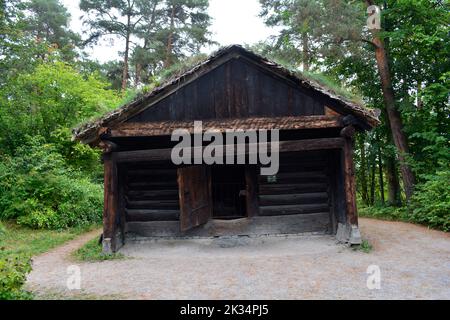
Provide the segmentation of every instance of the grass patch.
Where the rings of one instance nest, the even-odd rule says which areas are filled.
[[[30,260],[32,256],[40,254],[47,251],[68,241],[85,232],[92,230],[97,226],[67,229],[58,231],[54,230],[37,230],[18,225],[12,221],[0,221],[0,300],[5,299],[9,300],[28,299],[32,299],[33,295],[29,292],[26,292],[22,287],[26,280],[26,276],[31,270]]]
[[[373,250],[373,246],[370,244],[368,240],[363,240],[361,244],[354,247],[353,249],[356,250],[361,251],[365,253],[369,253]]]
[[[405,207],[378,206],[377,206],[371,207],[364,207],[358,208],[358,215],[361,217],[374,218],[383,220],[411,222],[410,217],[409,219],[407,208]]]
[[[0,223],[0,258],[5,258],[10,256],[21,255],[29,256],[29,257],[43,253],[72,239],[81,234],[92,230],[99,227],[98,226],[94,226],[79,228],[74,228],[62,230],[50,230],[40,229],[38,230],[18,225],[12,221],[9,221]]]
[[[76,260],[82,262],[96,262],[100,261],[111,260],[124,259],[125,257],[122,253],[104,254],[102,251],[102,246],[99,242],[97,238],[94,238],[86,243],[86,244],[72,253],[72,257]]]

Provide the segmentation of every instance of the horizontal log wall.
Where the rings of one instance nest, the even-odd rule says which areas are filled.
[[[327,153],[323,151],[317,152],[310,152],[282,154],[280,160],[280,168],[279,173],[275,176],[259,176],[259,216],[277,216],[304,215],[306,220],[308,216],[317,220],[317,215],[322,216],[319,225],[325,226],[327,232],[332,232],[329,192],[330,179],[329,174],[327,157]]]
[[[165,221],[178,221],[180,212],[179,205],[177,178],[176,168],[146,165],[137,165],[135,164],[124,168],[125,184],[124,192],[126,220],[128,222]]]

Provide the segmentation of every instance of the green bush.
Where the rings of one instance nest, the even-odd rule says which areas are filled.
[[[31,266],[29,258],[21,256],[12,256],[14,257],[0,258],[0,300],[10,300],[29,299],[31,298],[31,294],[23,290],[22,287],[26,280],[26,276],[31,270]]]
[[[439,229],[447,232],[450,231],[450,171],[439,171],[435,174],[426,176],[426,180],[424,183],[417,185],[414,195],[409,203],[408,207],[395,207],[383,206],[363,207],[359,209],[360,216],[384,219],[389,220],[398,220],[422,224],[432,228]]]
[[[0,219],[17,219],[17,223],[34,228],[41,228],[58,229],[70,227],[89,225],[100,221],[103,201],[101,185],[92,182],[81,173],[66,166],[64,159],[52,144],[43,143],[39,138],[32,138],[28,144],[18,150],[15,157],[5,157],[0,164]]]
[[[434,175],[430,175],[426,176],[427,180],[426,182],[418,186],[410,204],[411,214],[410,219],[415,222],[427,225],[433,228],[440,229],[444,231],[450,231],[450,171],[446,170],[438,172]]]

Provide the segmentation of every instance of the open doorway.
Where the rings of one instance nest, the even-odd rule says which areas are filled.
[[[247,216],[246,207],[246,199],[245,192],[246,188],[245,177],[245,166],[239,166],[222,165],[218,166],[213,166],[211,172],[212,195],[213,207],[213,219],[225,219],[223,220],[243,218]]]

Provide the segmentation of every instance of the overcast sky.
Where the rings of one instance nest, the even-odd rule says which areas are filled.
[[[214,19],[210,30],[213,34],[213,39],[221,45],[238,44],[253,44],[261,40],[265,40],[276,31],[266,27],[261,19],[257,16],[260,10],[259,0],[210,0],[209,14]],[[104,62],[118,58],[117,52],[124,49],[121,41],[115,40],[113,42],[105,40],[91,49],[87,50],[90,55],[101,62]],[[80,18],[82,14],[78,7],[79,0],[62,0],[62,2],[68,9],[72,16],[71,25],[72,30],[81,33],[83,28]],[[204,53],[209,53],[217,48],[204,48]]]

